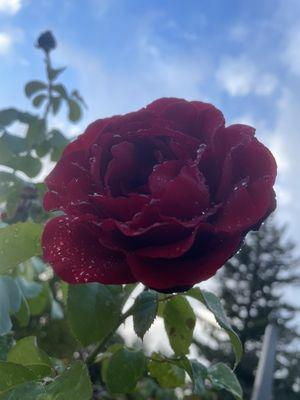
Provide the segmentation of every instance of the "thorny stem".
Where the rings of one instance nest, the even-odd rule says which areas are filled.
[[[122,314],[116,325],[109,334],[105,337],[103,339],[95,348],[91,353],[86,359],[86,364],[89,366],[94,363],[95,360],[98,354],[104,350],[107,344],[114,334],[117,328],[132,314],[134,308],[133,304],[124,314]]]

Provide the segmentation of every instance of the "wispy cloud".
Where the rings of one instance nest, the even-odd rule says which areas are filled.
[[[278,83],[275,75],[271,73],[265,73],[259,70],[256,65],[244,55],[243,55],[235,58],[231,57],[225,57],[221,62],[216,75],[217,79],[223,88],[232,96],[243,96],[253,94],[260,96],[264,96],[271,95],[274,91]]]
[[[11,50],[13,41],[11,36],[9,34],[4,32],[0,32],[0,55],[4,55],[8,54]]]
[[[20,0],[0,0],[0,13],[4,13],[13,15],[15,14],[21,9],[22,5],[22,1]]]

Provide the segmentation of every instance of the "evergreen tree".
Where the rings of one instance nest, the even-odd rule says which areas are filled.
[[[265,329],[269,322],[270,317],[276,315],[279,331],[279,337],[277,345],[276,368],[273,395],[274,400],[295,400],[300,398],[300,361],[299,340],[300,336],[295,320],[299,309],[293,304],[287,300],[287,294],[295,293],[295,285],[299,285],[300,278],[299,267],[299,261],[295,256],[295,245],[285,240],[285,227],[276,226],[275,221],[271,220],[261,227],[259,231],[250,234],[239,253],[226,264],[217,276],[219,287],[219,293],[228,316],[234,328],[238,333],[244,346],[245,352],[243,359],[236,371],[237,375],[244,390],[245,400],[250,399]],[[222,357],[229,360],[232,356],[230,345],[221,332],[209,323],[206,327],[210,338],[205,341],[196,341],[200,353],[208,359],[217,361]],[[228,398],[225,392],[221,400]]]

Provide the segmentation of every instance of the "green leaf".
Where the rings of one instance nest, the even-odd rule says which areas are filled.
[[[157,314],[158,306],[158,296],[157,292],[150,290],[144,291],[138,295],[135,301],[134,306],[133,317],[134,329],[137,335],[142,339],[147,331],[148,331],[154,320]]]
[[[23,366],[15,363],[7,362],[0,361],[0,393],[10,389],[13,387],[26,382],[34,380],[35,378],[34,374],[30,370]]]
[[[0,400],[53,400],[50,398],[46,396],[45,390],[42,384],[34,382],[28,382],[19,385],[10,390],[7,391],[1,394],[0,395]]]
[[[65,86],[61,84],[55,84],[57,85],[52,85],[52,90],[58,93],[62,98],[67,99],[68,99],[68,96]]]
[[[26,140],[29,146],[29,147],[33,147],[38,144],[38,145],[42,143],[46,138],[46,127],[45,120],[36,118],[30,122],[26,135]]]
[[[217,363],[208,369],[208,377],[212,384],[213,388],[219,390],[224,389],[231,393],[237,400],[242,400],[243,396],[242,389],[234,373],[226,364],[222,363]]]
[[[190,376],[192,380],[193,384],[193,393],[196,395],[204,395],[206,391],[205,384],[205,380],[207,376],[207,368],[199,362],[196,360],[190,360],[191,370],[191,374]]]
[[[56,148],[63,148],[67,145],[69,141],[68,140],[59,130],[55,129],[49,132],[49,137],[50,137],[49,141],[51,145],[52,146]]]
[[[15,194],[19,192],[19,191],[22,187],[24,183],[24,182],[15,175],[9,172],[0,171],[0,201],[2,201],[6,200],[9,193],[12,192]]]
[[[8,361],[23,365],[32,371],[36,376],[36,377],[41,378],[51,374],[52,367],[51,360],[45,352],[38,348],[36,338],[32,336],[28,336],[18,341],[16,345],[12,347],[8,354]]]
[[[106,374],[108,365],[109,364],[109,360],[112,355],[118,351],[123,348],[123,344],[119,343],[115,343],[107,348],[105,352],[101,356],[101,374],[102,378],[105,383],[107,382]]]
[[[51,100],[52,110],[54,115],[56,115],[58,112],[60,108],[62,102],[62,98],[60,97],[52,97]]]
[[[11,151],[8,144],[0,137],[0,163],[11,168],[15,170],[19,170],[27,174],[31,178],[36,176],[40,171],[42,166],[41,161],[37,158],[32,157],[30,154],[22,155],[17,155]]]
[[[20,308],[16,314],[15,313],[15,318],[16,318],[18,322],[20,327],[25,327],[28,325],[30,318],[30,313],[28,304],[26,299],[23,297]]]
[[[0,111],[0,127],[2,127],[2,128],[9,125],[17,120],[18,120],[19,112],[17,109],[12,108],[8,108]]]
[[[47,89],[47,85],[44,83],[40,81],[29,81],[25,86],[25,93],[27,97],[31,97],[33,94],[42,90]]]
[[[117,290],[111,286],[107,286],[96,283],[76,285],[69,285],[67,308],[68,308],[68,316],[73,333],[84,346],[103,340],[108,334],[117,328],[121,313],[122,298],[121,293],[121,288]]]
[[[182,296],[175,296],[166,302],[163,314],[165,326],[171,346],[177,355],[183,355],[188,353],[190,344],[192,340],[193,332],[195,326],[196,318],[193,310],[188,301]]]
[[[48,78],[50,81],[54,81],[66,68],[67,67],[64,67],[56,69],[52,68],[48,66],[47,67],[47,72]]]
[[[202,302],[213,314],[220,327],[226,331],[229,336],[235,355],[235,366],[240,362],[243,352],[243,347],[238,335],[236,333],[232,328],[221,303],[217,296],[210,292],[203,291],[199,287],[193,288],[186,292],[186,295],[190,296]]]
[[[16,121],[19,121],[26,124],[29,123],[32,118],[36,118],[34,116],[26,112],[23,112],[14,108],[9,108],[0,111],[0,128],[6,127]]]
[[[41,106],[43,102],[47,99],[47,96],[43,94],[39,94],[41,95],[37,95],[32,101],[33,106],[38,108],[39,107]]]
[[[11,152],[18,154],[28,150],[28,146],[26,141],[24,138],[14,135],[6,133],[4,133],[1,137],[1,139],[0,144],[8,147]]]
[[[17,312],[20,308],[22,300],[22,295],[20,290],[18,286],[14,280],[10,277],[2,276],[4,277],[0,277],[0,335],[6,334],[11,330],[12,324],[10,317],[10,315]]]
[[[0,395],[0,400],[71,400],[91,400],[92,396],[92,387],[86,366],[81,362],[75,362],[70,368],[65,371],[52,382],[44,386],[42,384],[34,382],[30,382],[19,385],[8,391]]]
[[[53,382],[46,386],[47,399],[52,400],[91,400],[92,396],[92,387],[88,372],[86,365],[82,362],[75,362],[70,368],[65,371]]]
[[[48,140],[44,140],[44,141],[40,143],[35,146],[35,150],[38,156],[39,157],[43,157],[50,151],[51,147],[51,146]]]
[[[135,387],[139,379],[143,376],[146,366],[146,359],[142,351],[135,351],[123,348],[116,352],[110,359],[107,367],[106,374],[106,379],[107,387],[111,393],[128,393],[132,391]]]
[[[42,225],[29,222],[19,223],[7,226],[0,229],[0,274],[5,272],[12,268],[16,267],[20,263],[34,256],[43,254],[42,252],[40,240],[43,228]]]
[[[81,108],[78,103],[74,100],[73,99],[69,99],[68,101],[69,109],[69,120],[73,122],[77,122],[81,117]]]
[[[8,353],[13,344],[13,342],[14,340],[12,335],[10,334],[6,334],[8,335],[1,335],[0,338],[0,360],[2,361],[6,361]]]
[[[148,369],[152,377],[156,379],[160,386],[164,388],[174,388],[182,386],[185,382],[185,371],[173,363],[163,358],[159,355],[155,353],[151,354],[151,359],[148,364]]]
[[[33,296],[27,297],[28,307],[29,305],[30,314],[33,316],[38,316],[42,314],[48,306],[50,309],[50,301],[51,299],[50,294],[51,296],[50,291],[48,283],[44,282],[42,286],[40,291],[37,296]]]

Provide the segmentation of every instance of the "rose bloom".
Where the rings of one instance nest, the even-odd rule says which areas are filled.
[[[275,195],[273,189],[276,173],[276,163],[270,151],[254,137],[255,131],[251,126],[237,124],[226,127],[222,113],[211,104],[195,101],[190,102],[175,98],[162,98],[136,112],[94,121],[78,139],[68,145],[59,161],[46,180],[48,190],[44,199],[45,210],[61,210],[63,214],[52,219],[46,224],[42,239],[45,260],[50,263],[61,278],[70,283],[99,282],[105,284],[120,284],[140,282],[159,291],[181,291],[211,277],[239,248],[248,231],[257,230],[262,222],[275,208]]]

